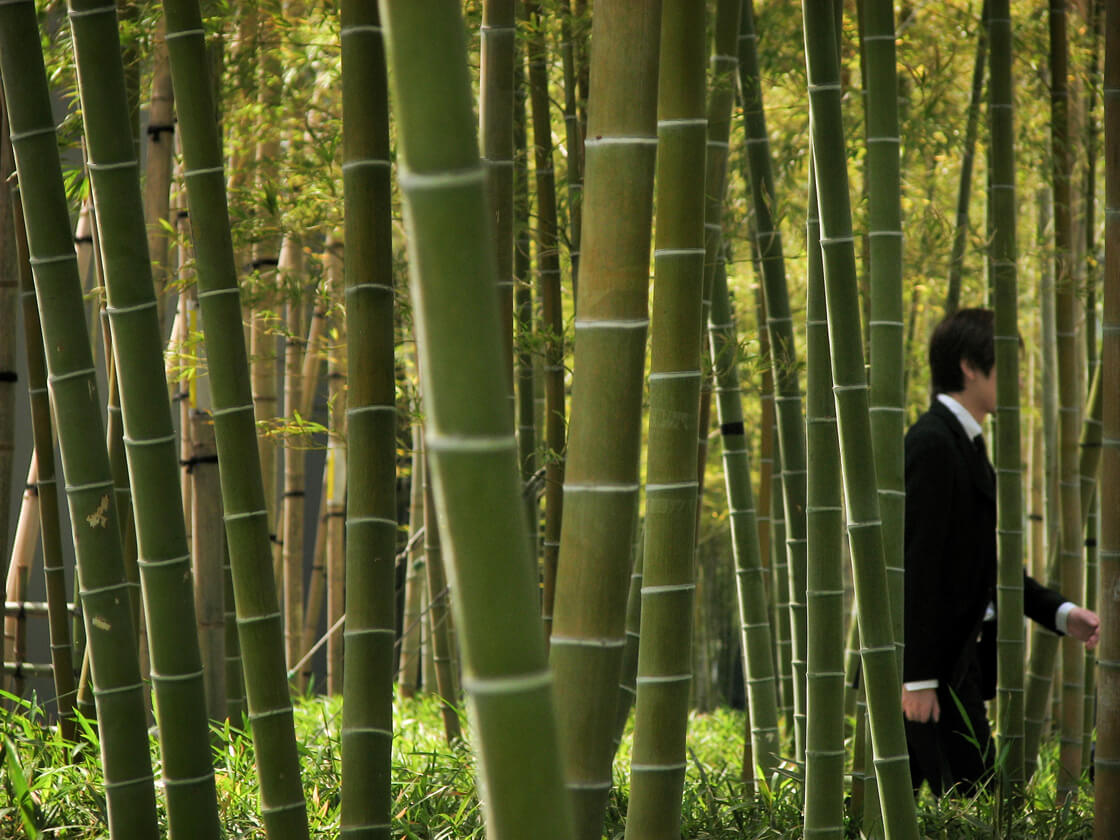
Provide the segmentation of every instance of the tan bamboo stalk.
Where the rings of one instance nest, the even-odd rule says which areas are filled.
[[[221,499],[217,462],[217,453],[211,417],[207,411],[192,411],[192,455],[189,467],[193,485],[192,506],[191,558],[195,582],[195,607],[204,674],[207,711],[212,720],[226,719],[226,620],[224,559],[225,555]]]
[[[279,306],[279,262],[282,243],[279,228],[278,208],[274,205],[260,208],[265,231],[253,245],[251,266],[255,276],[255,292],[250,319],[250,353],[253,401],[257,422],[266,427],[272,424],[280,410],[278,337],[268,313]],[[279,445],[272,435],[258,435],[258,448],[273,546],[273,561],[278,586],[283,593],[283,537],[281,523],[283,504],[279,497]],[[263,119],[256,129],[258,133],[254,151],[255,188],[262,194],[277,195],[277,162],[281,156],[279,129]],[[257,96],[260,113],[270,115],[282,110],[283,69],[279,49],[262,49],[258,65]],[[279,40],[275,17],[279,10],[273,7],[259,10],[257,40],[266,44]],[[286,650],[291,638],[285,625]]]
[[[316,520],[315,542],[311,559],[301,633],[299,661],[304,662],[297,676],[297,688],[300,694],[306,694],[313,672],[311,649],[316,643],[321,619],[323,615],[327,584],[326,551],[328,532],[328,521],[327,503],[329,488],[330,474],[324,463],[321,479],[321,488],[319,510]]]
[[[152,44],[151,83],[148,113],[146,160],[144,179],[144,203],[148,233],[148,245],[152,262],[157,302],[159,309],[160,335],[166,337],[172,316],[168,311],[168,287],[174,275],[171,269],[169,235],[172,229],[170,196],[175,140],[173,93],[164,22],[160,17]]]
[[[186,465],[191,457],[191,431],[190,412],[197,407],[199,394],[197,379],[201,372],[197,366],[196,351],[201,328],[196,284],[192,275],[193,252],[190,245],[192,233],[190,215],[182,202],[175,215],[179,243],[178,252],[177,280],[181,285],[178,301],[175,329],[171,343],[178,361],[176,378],[179,385],[172,389],[179,416],[178,420],[180,459],[184,465],[180,482],[183,499],[185,526],[189,532],[194,528],[191,515],[193,486]],[[185,195],[179,200],[185,203]]]
[[[87,195],[82,202],[73,238],[78,262],[78,269],[86,301],[85,307],[87,328],[91,339],[95,357],[100,364],[105,359],[99,356],[101,348],[95,338],[97,334],[95,319],[99,310],[98,296],[94,294],[94,290],[99,284],[95,243],[95,233],[94,212],[91,197]]]
[[[346,467],[346,449],[345,444],[346,370],[344,354],[345,319],[338,317],[344,296],[343,260],[345,247],[341,232],[334,232],[328,238],[325,250],[328,294],[331,302],[328,334],[338,338],[325,341],[328,363],[328,424],[326,501],[327,505],[327,626],[332,627],[344,616]],[[327,641],[327,691],[332,696],[341,695],[343,682],[343,637],[336,632]]]
[[[283,573],[283,591],[285,648],[288,667],[292,668],[301,657],[304,603],[303,551],[305,489],[304,448],[307,437],[302,431],[301,418],[297,417],[301,400],[303,305],[299,288],[303,273],[301,240],[291,233],[283,238],[279,263],[279,276],[287,298],[285,335],[283,415],[289,425],[283,453],[283,489],[281,515],[281,558]]]
[[[1105,264],[1104,271],[1101,364],[1103,373],[1102,390],[1108,397],[1103,410],[1103,441],[1100,493],[1102,511],[1114,512],[1102,518],[1100,550],[1100,592],[1115,593],[1120,583],[1120,518],[1113,513],[1120,509],[1120,2],[1105,0],[1104,82]],[[1120,607],[1114,598],[1102,599],[1101,640],[1098,650],[1098,737],[1095,758],[1095,806],[1094,839],[1104,840],[1120,832],[1120,675]]]
[[[420,577],[421,600],[420,605],[421,661],[422,678],[421,683],[423,694],[435,693],[437,689],[437,680],[434,659],[434,647],[429,616],[431,605],[428,591],[426,561],[426,553],[421,554],[425,559],[425,567]]]
[[[399,677],[401,697],[414,697],[418,689],[421,675],[420,670],[422,626],[421,609],[423,583],[426,573],[422,538],[424,497],[422,471],[423,467],[419,424],[412,424],[412,439],[414,443],[411,464],[409,521],[409,539],[406,555],[405,600],[402,618],[402,632]]]
[[[648,321],[648,273],[653,180],[656,148],[656,87],[660,18],[659,0],[636,2],[599,1],[593,18],[592,61],[581,260],[572,400],[558,576],[550,659],[555,673],[556,705],[577,838],[599,838],[611,783],[611,742],[625,634],[625,606],[638,495],[642,382]]]
[[[27,598],[27,588],[39,536],[40,518],[37,487],[38,475],[37,459],[33,453],[29,468],[7,570],[5,584],[5,601],[11,603],[24,603]],[[26,659],[27,617],[25,611],[20,610],[10,614],[5,610],[3,625],[3,663],[12,665],[13,670],[4,674],[5,688],[22,698],[24,690],[23,672],[20,667]]]
[[[449,632],[450,594],[443,568],[440,531],[437,521],[434,495],[429,473],[425,467],[424,473],[424,542],[429,600],[427,615],[432,642],[432,660],[436,678],[435,692],[439,698],[445,734],[449,744],[461,738],[462,734],[457,709],[458,699],[456,695],[452,673],[452,658]]]

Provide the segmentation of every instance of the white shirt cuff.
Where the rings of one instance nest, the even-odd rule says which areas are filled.
[[[903,684],[903,688],[908,691],[917,691],[937,688],[939,684],[938,679],[928,679],[919,681],[907,682]]]
[[[1055,625],[1057,632],[1063,635],[1068,635],[1068,618],[1070,613],[1076,608],[1076,604],[1068,601],[1060,605],[1056,612],[1055,619]]]

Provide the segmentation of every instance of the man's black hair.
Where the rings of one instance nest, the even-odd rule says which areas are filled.
[[[931,373],[931,386],[933,393],[955,393],[963,390],[964,382],[961,361],[967,361],[986,376],[990,373],[995,363],[994,334],[994,314],[992,310],[980,308],[959,309],[944,319],[934,328],[929,347],[929,361]]]

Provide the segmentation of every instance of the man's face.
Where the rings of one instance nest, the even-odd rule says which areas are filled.
[[[962,369],[964,373],[964,384],[966,393],[977,407],[986,414],[994,414],[997,406],[996,389],[996,369],[995,364],[986,375],[980,368],[973,366],[969,361],[961,361]]]

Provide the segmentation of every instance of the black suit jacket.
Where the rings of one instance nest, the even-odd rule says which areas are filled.
[[[996,670],[995,644],[977,644],[987,605],[996,601],[997,554],[995,478],[986,456],[976,449],[951,411],[936,400],[911,428],[905,438],[905,638],[903,682],[934,679],[957,690],[978,665],[983,697],[994,696]],[[1026,615],[1054,631],[1055,610],[1066,600],[1059,594],[1040,585],[1024,573],[1024,602]],[[990,634],[995,632],[994,622],[988,622]]]

